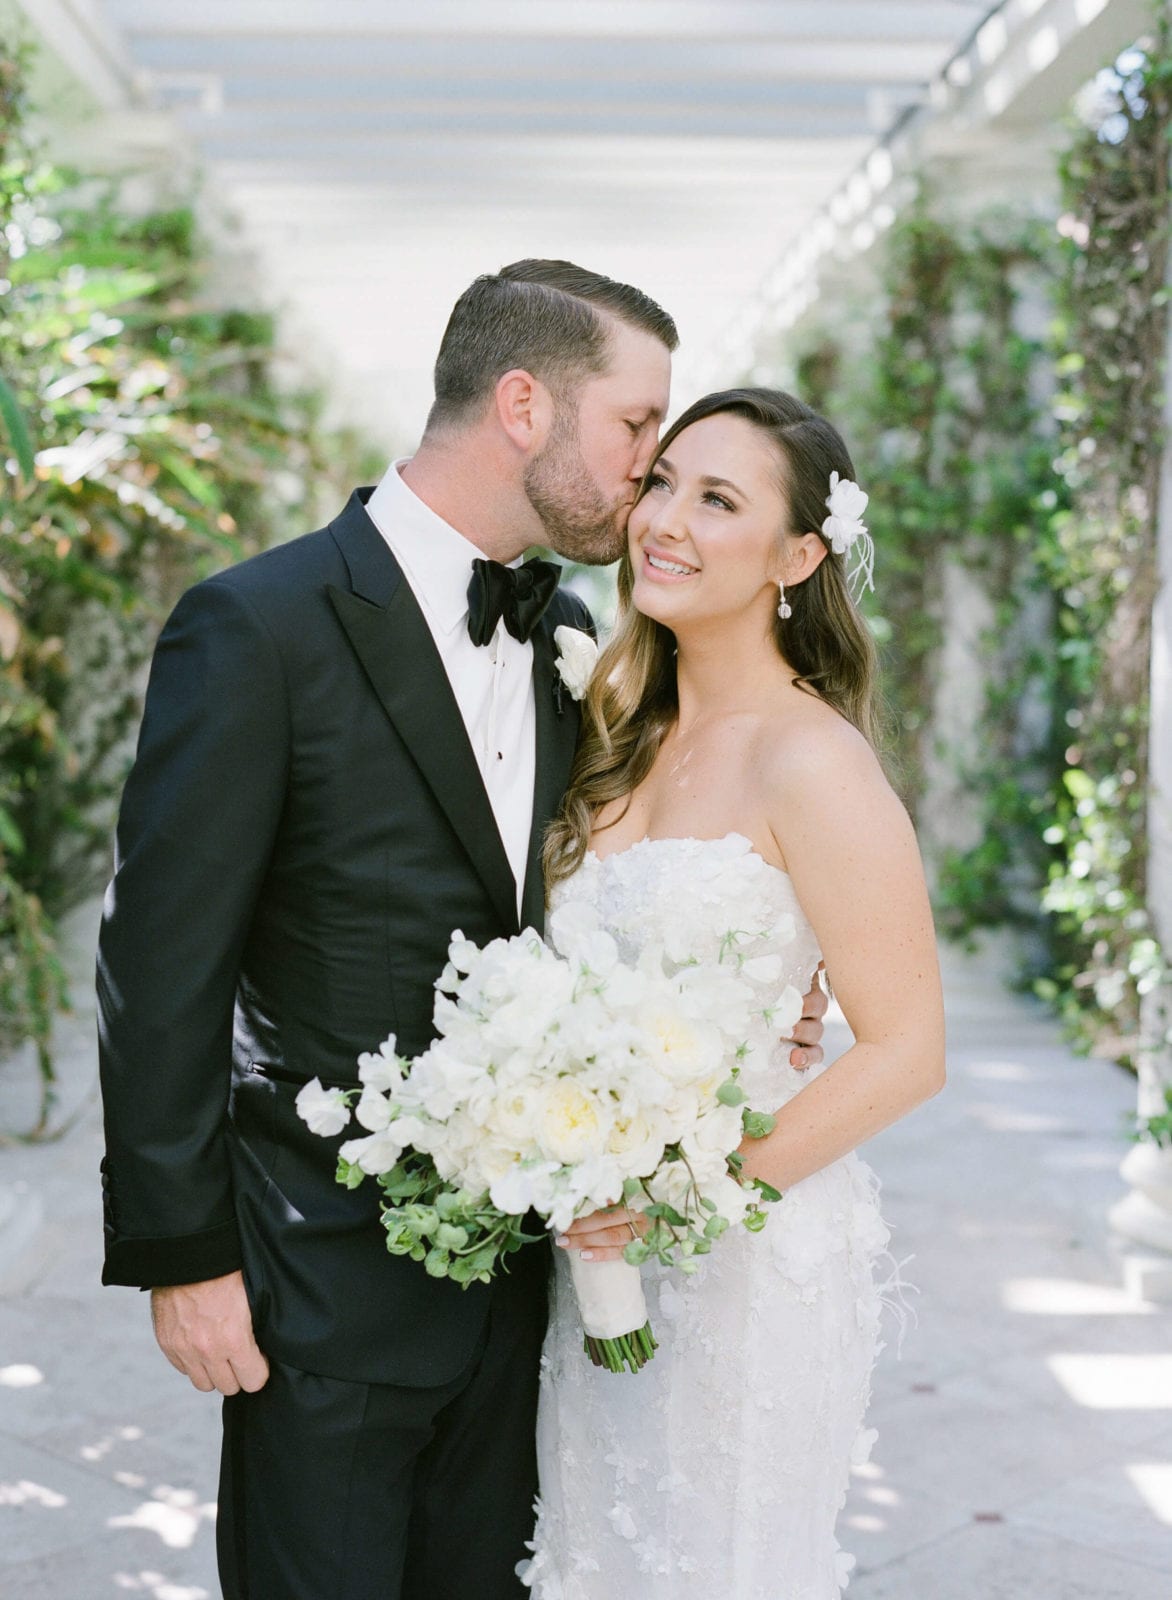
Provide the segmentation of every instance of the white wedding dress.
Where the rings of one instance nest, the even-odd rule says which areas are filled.
[[[761,1234],[736,1228],[720,1239],[692,1278],[654,1264],[643,1268],[651,1321],[660,1349],[642,1372],[617,1374],[593,1368],[587,1356],[564,1252],[558,1251],[549,1330],[544,1350],[538,1435],[540,1492],[533,1558],[518,1569],[537,1600],[836,1600],[854,1563],[834,1537],[852,1465],[864,1462],[876,1435],[863,1425],[884,1302],[901,1309],[898,1266],[886,1284],[876,1282],[879,1260],[891,1262],[874,1173],[854,1152],[794,1186],[772,1208]],[[756,854],[742,835],[715,840],[651,839],[602,859],[588,854],[580,870],[555,890],[554,904],[586,899],[629,960],[655,943],[666,960],[718,961],[731,931],[743,957],[782,957],[755,963],[763,1009],[790,981],[804,993],[821,955],[788,876]],[[797,1072],[763,1015],[740,1076],[753,1108],[773,1112],[820,1071]]]

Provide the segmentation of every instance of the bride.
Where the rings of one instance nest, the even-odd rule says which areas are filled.
[[[542,1492],[532,1560],[519,1570],[539,1600],[834,1600],[854,1563],[834,1539],[852,1462],[864,1460],[872,1434],[862,1432],[883,1302],[875,1271],[889,1237],[878,1208],[878,1181],[855,1148],[943,1087],[943,1016],[932,921],[913,831],[872,750],[874,647],[850,591],[870,574],[871,545],[857,514],[866,505],[838,431],[791,396],[760,388],[711,394],[685,412],[666,435],[632,515],[620,577],[620,621],[591,681],[575,775],[546,847],[552,905],[585,898],[628,956],[670,933],[700,959],[717,960],[730,929],[758,931],[759,953],[769,953],[771,929],[799,990],[822,957],[856,1041],[835,1064],[804,1076],[790,1067],[765,1018],[740,1080],[754,1108],[777,1113],[774,1132],[742,1146],[746,1172],[783,1192],[762,1234],[730,1233],[692,1278],[653,1267],[644,1271],[659,1353],[636,1377],[597,1371],[584,1359],[566,1252],[598,1260],[617,1257],[641,1220],[616,1209],[579,1220],[561,1240],[545,1351],[538,1442]],[[776,965],[761,1000],[778,993]]]

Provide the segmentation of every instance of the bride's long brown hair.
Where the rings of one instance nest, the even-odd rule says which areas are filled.
[[[600,657],[582,703],[582,731],[569,785],[559,811],[545,835],[544,862],[547,890],[577,869],[586,851],[597,812],[608,802],[628,796],[642,783],[678,713],[674,636],[667,627],[638,611],[631,603],[634,575],[629,553],[623,553],[618,572],[618,615],[614,633]],[[795,673],[795,682],[825,700],[875,744],[877,740],[875,702],[876,652],[872,636],[849,592],[843,557],[829,549],[813,574],[800,584],[785,587],[793,615],[774,626],[778,652]],[[698,400],[678,418],[659,445],[656,462],[683,430],[699,420],[723,413],[742,416],[761,431],[776,448],[785,490],[789,534],[821,533],[832,472],[853,480],[856,474],[844,441],[832,424],[790,394],[763,388],[740,388],[713,393]]]

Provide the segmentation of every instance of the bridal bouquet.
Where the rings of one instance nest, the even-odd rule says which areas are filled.
[[[726,960],[673,967],[654,951],[627,965],[589,907],[571,903],[549,919],[554,949],[532,930],[479,948],[456,932],[436,991],[436,1041],[411,1063],[397,1054],[394,1037],[358,1061],[361,1090],[326,1089],[315,1079],[297,1095],[297,1111],[317,1134],[336,1135],[353,1115],[366,1132],[341,1146],[337,1179],[351,1188],[373,1175],[382,1187],[388,1250],[421,1261],[429,1274],[463,1283],[487,1282],[504,1257],[540,1236],[524,1232],[526,1213],[535,1212],[557,1233],[579,1216],[619,1203],[646,1214],[647,1232],[629,1243],[622,1261],[584,1262],[569,1255],[589,1355],[611,1371],[640,1368],[655,1350],[638,1268],[650,1257],[688,1272],[731,1225],[764,1226],[763,1200],[780,1198],[766,1183],[742,1180],[737,1149],[743,1138],[765,1136],[774,1118],[749,1111],[737,1079],[757,998],[739,973],[735,933],[726,940]],[[801,996],[789,987],[769,1013],[783,1033],[800,1016]]]

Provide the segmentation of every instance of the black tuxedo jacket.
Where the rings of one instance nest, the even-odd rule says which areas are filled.
[[[106,1282],[152,1287],[201,1280],[243,1268],[260,1346],[277,1360],[328,1376],[418,1386],[448,1382],[473,1358],[497,1286],[462,1289],[384,1251],[374,1180],[349,1193],[334,1181],[337,1144],[314,1136],[295,1114],[294,1096],[305,1081],[354,1086],[359,1055],[393,1032],[404,1055],[418,1054],[432,1038],[433,987],[454,928],[479,943],[518,931],[515,883],[457,704],[424,617],[387,545],[365,512],[361,490],[332,524],[197,585],[182,598],[163,632],[154,659],[137,757],[122,800],[115,876],[108,892],[98,958],[100,1056],[107,1139],[105,1163]],[[571,595],[559,591],[533,637],[537,751],[533,825],[522,909],[525,924],[543,925],[540,840],[568,780],[580,717],[556,676],[553,630],[560,623],[591,629],[588,611]],[[514,1280],[544,1269],[546,1251],[522,1251]]]

